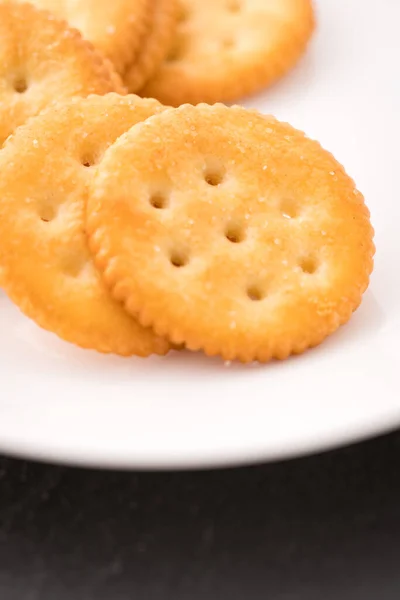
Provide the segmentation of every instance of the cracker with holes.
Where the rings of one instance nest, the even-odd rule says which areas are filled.
[[[49,13],[37,9],[30,4],[0,3],[0,146],[13,131],[30,117],[36,115],[52,101],[77,96],[86,96],[92,93],[103,94],[114,91],[123,91],[122,83],[110,63],[101,57],[90,43],[86,42],[77,31],[69,28],[67,24],[52,17]]]
[[[169,349],[167,342],[139,325],[137,321],[126,314],[121,305],[111,298],[94,266],[87,246],[84,217],[87,189],[95,171],[96,165],[107,147],[132,126],[163,109],[156,100],[142,100],[137,97],[112,94],[101,97],[93,96],[53,106],[19,128],[13,137],[9,139],[0,155],[0,264],[3,287],[12,300],[29,316],[41,326],[82,347],[124,355],[146,356],[152,353],[163,354]]]
[[[172,44],[176,28],[178,18],[179,10],[178,0],[153,0],[151,7],[151,16],[149,20],[148,28],[143,36],[140,49],[136,58],[127,70],[124,77],[124,81],[127,87],[130,92],[138,92],[151,77],[166,57],[169,50]]]
[[[168,58],[141,92],[143,96],[155,97],[164,103],[176,106],[185,102],[189,103],[230,101],[257,91],[271,84],[292,68],[304,52],[314,28],[314,16],[311,0],[180,0],[182,6],[181,17],[175,41]]]
[[[139,47],[142,36],[147,26],[150,0],[33,0],[29,1],[38,8],[47,10],[53,13],[59,18],[64,19],[73,27],[79,30],[84,38],[92,42],[94,46],[110,59],[121,74],[131,64]]]
[[[112,294],[145,326],[152,326],[157,333],[193,350],[202,349],[209,355],[221,354],[226,360],[267,361],[274,357],[282,359],[316,345],[348,320],[358,306],[367,287],[373,263],[373,232],[363,198],[338,162],[316,142],[284,123],[238,107],[187,105],[154,116],[126,133],[106,152],[93,181],[88,203],[87,224],[90,248]]]

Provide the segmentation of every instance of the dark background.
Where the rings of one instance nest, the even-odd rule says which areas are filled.
[[[285,462],[247,468],[205,472],[139,473],[96,471],[43,465],[0,457],[0,600],[11,600],[340,600],[400,600],[400,432],[371,441],[325,454]]]

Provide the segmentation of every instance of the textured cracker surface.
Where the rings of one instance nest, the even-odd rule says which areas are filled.
[[[119,90],[120,82],[109,62],[104,60],[94,49],[91,44],[85,41],[77,31],[68,27],[66,23],[54,18],[50,13],[36,9],[32,4],[0,3],[0,146],[13,131],[30,117],[36,115],[53,101],[76,96],[86,96],[93,93],[102,94]]]
[[[314,15],[311,0],[181,0],[181,17],[175,42],[167,59],[140,93],[145,96],[158,98],[163,103],[176,106],[186,102],[190,103],[228,101],[235,100],[247,94],[253,93],[271,84],[293,67],[303,53],[314,28]]]
[[[93,182],[88,205],[88,229],[90,247],[109,287],[113,293],[143,325],[152,325],[158,334],[167,336],[175,343],[183,342],[192,350],[203,348],[207,354],[220,354],[227,359],[268,361],[271,357],[283,358],[317,344],[350,318],[368,285],[374,254],[373,233],[364,199],[339,163],[319,145],[288,125],[252,111],[218,105],[193,107],[188,105],[155,116],[126,133],[106,153]]]
[[[71,26],[76,28],[82,33],[83,37],[93,43],[93,45],[112,61],[118,71],[122,73],[124,69],[133,59],[138,47],[141,36],[146,27],[148,11],[148,3],[152,0],[30,0],[30,2],[38,8],[50,11],[58,17],[67,21]]]
[[[84,221],[88,185],[94,175],[96,164],[108,146],[132,126],[162,109],[156,100],[142,100],[138,97],[110,94],[102,97],[93,96],[54,106],[18,129],[0,153],[0,263],[2,267],[2,285],[9,296],[25,313],[43,327],[56,333],[61,337],[82,347],[125,355],[135,354],[145,356],[154,352],[162,354],[168,350],[168,344],[140,325],[124,311],[121,305],[112,300],[93,264],[87,245]]]
[[[178,4],[178,0],[153,0],[149,22],[148,30],[143,37],[142,43],[136,59],[127,71],[124,78],[125,83],[130,92],[138,92],[153,74],[166,57],[172,43],[176,28],[179,8]]]

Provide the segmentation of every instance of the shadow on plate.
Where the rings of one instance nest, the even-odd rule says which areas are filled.
[[[76,368],[94,372],[105,371],[109,374],[130,373],[138,368],[151,374],[156,370],[161,374],[167,370],[179,371],[184,368],[187,372],[215,374],[223,372],[229,369],[233,373],[241,373],[256,369],[281,368],[287,364],[303,360],[302,356],[313,357],[340,352],[351,345],[363,343],[369,337],[375,337],[384,324],[384,313],[371,293],[368,292],[361,307],[353,316],[350,322],[341,328],[319,346],[298,357],[292,357],[282,362],[274,361],[268,365],[255,364],[243,365],[237,362],[225,362],[218,357],[206,357],[202,352],[191,352],[184,350],[174,350],[164,357],[151,357],[147,359],[129,358],[98,354],[94,351],[82,350],[59,339],[54,335],[37,327],[34,323],[22,316],[15,317],[14,331],[17,344],[13,345],[15,354],[23,356],[27,354],[32,357],[28,360],[43,359],[43,354],[53,368],[59,364],[64,371],[67,363],[72,371]]]

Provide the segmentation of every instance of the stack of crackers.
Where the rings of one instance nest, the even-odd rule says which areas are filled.
[[[0,284],[14,303],[40,326],[83,348],[127,356],[165,355],[171,348],[184,348],[243,362],[282,359],[317,345],[351,317],[368,285],[374,256],[373,231],[362,194],[333,155],[289,125],[241,107],[220,104],[270,84],[292,67],[304,51],[315,25],[310,0],[171,0],[81,0],[35,0],[30,3],[0,1],[0,240]]]
[[[230,101],[268,86],[288,71],[303,54],[314,28],[314,14],[311,0],[30,0],[37,8],[49,10],[58,17],[66,20],[114,64],[129,92],[155,98],[165,104],[177,106],[183,103]]]

